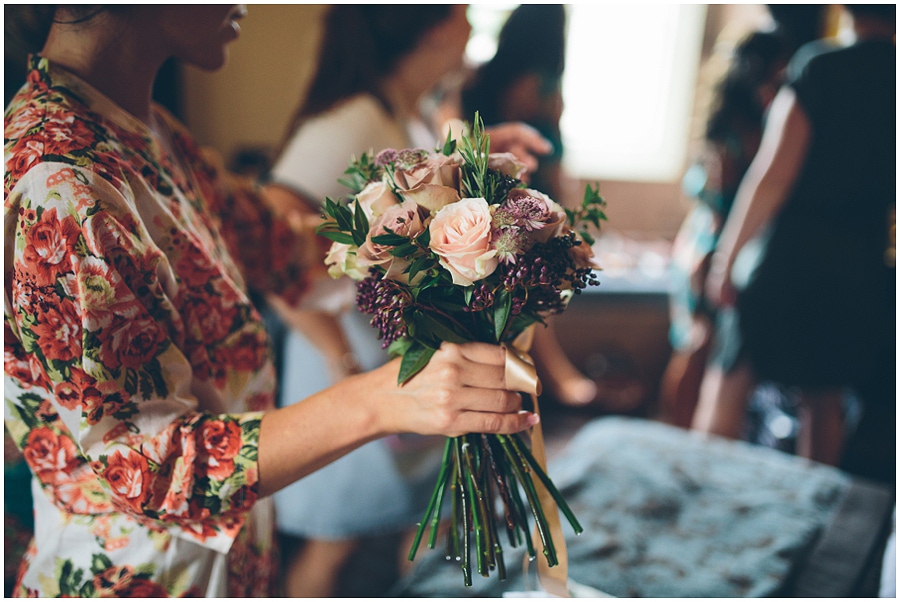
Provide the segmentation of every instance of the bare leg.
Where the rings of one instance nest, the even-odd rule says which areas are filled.
[[[559,401],[566,405],[585,405],[593,401],[597,394],[597,387],[595,383],[579,371],[571,362],[559,343],[550,321],[546,328],[539,324],[535,328],[533,345],[531,351],[541,378],[549,392]]]
[[[700,389],[700,398],[690,427],[695,430],[734,439],[740,438],[745,418],[748,399],[755,380],[752,370],[747,362],[741,362],[727,373],[719,366],[709,366],[706,371]]]
[[[285,593],[287,597],[300,598],[319,598],[332,597],[336,594],[337,582],[340,572],[358,545],[358,540],[309,540],[293,556],[288,563],[285,578]]]
[[[660,420],[668,424],[684,428],[689,428],[700,394],[700,390],[711,345],[710,326],[707,319],[697,319],[692,326],[689,346],[685,349],[673,352],[661,380],[660,401]]]
[[[815,391],[801,391],[799,410],[800,426],[797,441],[797,455],[836,467],[840,460],[844,443],[844,426],[843,393],[839,388]]]

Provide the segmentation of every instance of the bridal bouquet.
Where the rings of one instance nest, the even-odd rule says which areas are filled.
[[[351,163],[342,182],[356,192],[347,203],[326,199],[325,220],[318,232],[333,242],[325,261],[332,276],[348,275],[358,281],[357,307],[374,318],[370,321],[391,353],[402,357],[398,380],[401,385],[421,370],[444,341],[460,343],[474,341],[511,345],[528,327],[564,310],[571,295],[599,282],[594,277],[589,226],[599,227],[605,205],[596,188],[587,187],[582,204],[575,210],[565,209],[539,191],[527,188],[520,178],[525,168],[510,153],[489,153],[489,139],[476,113],[472,135],[456,142],[448,138],[442,149],[432,152],[420,149],[382,150],[374,159],[366,154]],[[527,524],[531,514],[549,566],[557,564],[556,551],[537,489],[544,487],[578,534],[582,528],[522,436],[473,434],[447,439],[439,478],[409,556],[412,561],[426,529],[430,524],[429,547],[434,548],[445,495],[451,495],[448,556],[460,561],[466,585],[471,585],[471,557],[474,551],[477,571],[486,577],[493,568],[505,579],[500,532],[505,531],[511,546],[525,541],[531,559],[536,555]]]

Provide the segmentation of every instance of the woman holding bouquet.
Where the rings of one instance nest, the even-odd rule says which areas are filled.
[[[460,69],[470,30],[465,5],[422,5],[334,5],[326,15],[317,71],[304,100],[296,112],[280,156],[270,175],[269,195],[289,204],[299,197],[304,199],[312,215],[321,215],[325,198],[345,198],[351,190],[339,184],[352,156],[388,148],[434,148],[439,139],[420,116],[418,102],[446,76]],[[394,438],[370,443],[302,482],[289,487],[275,497],[280,532],[305,541],[296,554],[288,554],[286,592],[292,596],[324,597],[334,594],[335,578],[362,537],[401,531],[421,519],[439,467],[442,439]],[[281,403],[292,403],[362,368],[369,369],[388,359],[367,316],[354,310],[335,317],[334,313],[290,310],[276,300],[272,304],[293,331],[288,337],[283,360],[286,374],[281,395]],[[513,151],[532,170],[536,165],[532,152],[547,153],[551,146],[535,131],[521,124],[506,124],[490,130],[492,149]],[[352,307],[355,285],[346,277],[339,281],[347,287],[344,308]]]
[[[402,389],[397,387],[398,362],[346,380],[293,406],[274,410],[274,367],[260,316],[247,299],[250,287],[297,304],[314,278],[310,236],[285,225],[304,220],[227,175],[196,144],[185,129],[149,98],[158,67],[171,55],[209,71],[226,61],[228,44],[238,36],[244,7],[162,5],[99,7],[41,5],[7,12],[7,26],[18,16],[28,16],[38,32],[27,83],[12,100],[5,114],[5,422],[34,474],[35,537],[21,569],[15,591],[19,596],[273,596],[273,510],[267,496],[372,439],[399,432],[452,435],[471,431],[516,432],[536,423],[535,415],[519,411],[520,397],[504,390],[503,350],[490,345],[447,345],[429,366]]]

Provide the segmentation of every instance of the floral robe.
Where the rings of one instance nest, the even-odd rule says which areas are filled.
[[[258,500],[257,450],[261,411],[272,408],[275,382],[271,352],[261,318],[248,299],[247,286],[296,302],[306,285],[303,267],[309,241],[293,234],[246,185],[238,186],[199,150],[184,128],[157,106],[153,112],[161,137],[81,80],[36,55],[26,84],[11,102],[5,114],[4,273],[5,421],[34,475],[35,536],[19,574],[16,596],[260,596],[271,595],[273,528],[271,500]]]

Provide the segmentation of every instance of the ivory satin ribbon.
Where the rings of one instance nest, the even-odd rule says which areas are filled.
[[[541,505],[545,513],[550,535],[556,547],[558,564],[550,568],[545,556],[539,552],[536,559],[538,576],[541,585],[547,593],[560,597],[570,597],[567,573],[568,569],[567,550],[558,510],[555,500],[543,484],[535,478],[535,485]],[[532,343],[534,325],[521,333],[510,345],[506,346],[505,379],[508,388],[529,394],[532,399],[534,412],[539,414],[538,397],[542,390],[533,361],[528,353]],[[530,431],[532,456],[546,472],[546,455],[540,421]],[[531,536],[536,551],[543,549],[539,533],[536,528]],[[523,563],[523,573],[527,576],[530,562],[527,553]]]

